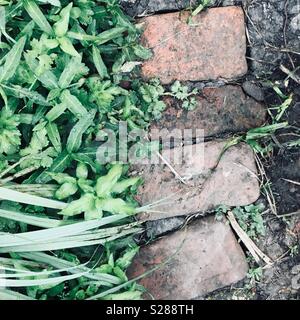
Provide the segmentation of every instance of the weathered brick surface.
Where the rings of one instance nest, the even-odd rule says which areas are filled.
[[[160,78],[161,82],[166,84],[176,80],[184,81],[211,80],[221,78],[231,79],[244,75],[247,71],[247,65],[245,56],[246,50],[246,42],[244,22],[244,15],[241,7],[231,7],[210,9],[196,16],[193,20],[196,26],[191,26],[187,24],[188,13],[172,13],[156,15],[144,18],[144,32],[142,40],[145,46],[152,49],[154,54],[152,58],[144,63],[142,67],[142,74],[146,79],[154,77]]]
[[[166,99],[168,107],[163,114],[161,119],[151,125],[151,130],[157,130],[167,129],[170,132],[176,129],[184,130],[185,129],[203,129],[204,137],[233,132],[232,133],[246,131],[252,128],[262,126],[266,119],[266,110],[264,106],[253,99],[245,95],[242,89],[238,86],[233,86],[230,85],[218,88],[205,88],[201,94],[201,96],[197,96],[197,106],[195,110],[191,111],[187,111],[177,106],[175,99]],[[159,137],[153,132],[152,139],[156,139]]]
[[[255,175],[256,171],[256,167],[253,153],[249,146],[242,143],[228,149],[223,155],[218,163],[219,157],[227,141],[214,141],[201,144],[202,148],[195,152],[196,145],[190,145],[183,148],[177,147],[171,150],[163,150],[162,155],[186,182],[186,185],[179,181],[166,165],[135,165],[134,169],[141,174],[145,182],[140,188],[138,193],[137,200],[142,204],[146,204],[166,198],[165,203],[161,203],[155,210],[161,211],[157,213],[144,213],[139,217],[142,219],[157,219],[209,210],[217,206],[222,204],[230,206],[241,206],[250,204],[256,201],[260,194],[258,181]],[[181,159],[177,156],[184,151],[184,160],[182,164],[174,164],[176,159]],[[173,195],[171,199],[169,195]]]
[[[228,225],[222,222],[216,222],[212,216],[198,221],[187,227],[187,230],[178,231],[151,244],[142,248],[139,254],[129,269],[129,274],[130,278],[140,275],[154,267],[158,264],[164,262],[173,255],[175,256],[165,265],[145,278],[140,281],[155,299],[159,300],[172,299],[170,300],[188,299],[195,299],[217,289],[237,282],[245,277],[248,269],[245,257]],[[145,298],[150,298],[146,293]]]

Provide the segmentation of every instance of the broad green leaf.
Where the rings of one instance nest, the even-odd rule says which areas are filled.
[[[95,116],[96,112],[95,110],[92,110],[79,120],[75,126],[72,129],[68,138],[67,143],[67,151],[70,153],[78,151],[82,143],[82,137],[86,130],[93,124],[93,120]]]
[[[15,43],[15,41],[8,33],[7,35],[6,28],[6,12],[5,7],[1,6],[1,2],[0,4],[0,35],[1,37],[1,32],[6,38],[6,39],[14,43]]]
[[[62,149],[62,147],[60,135],[58,128],[58,126],[53,122],[49,122],[46,127],[48,137],[54,148],[58,153],[61,153]]]
[[[42,119],[49,108],[46,106],[38,106],[34,115],[33,116],[32,124],[34,125],[41,120],[41,117]]]
[[[59,15],[60,15],[60,20],[59,20],[54,24],[53,28],[56,36],[59,37],[63,37],[67,33],[69,24],[70,12],[72,8],[73,4],[71,1],[66,7],[62,9]]]
[[[128,188],[135,185],[136,184],[140,181],[140,177],[132,177],[127,179],[126,179],[122,181],[118,182],[114,185],[112,189],[112,193],[114,193],[119,194],[123,192]]]
[[[41,30],[50,35],[53,35],[53,30],[48,21],[39,7],[34,0],[23,0],[23,5],[25,9],[29,15],[37,25],[38,25]]]
[[[93,61],[96,68],[98,72],[101,79],[108,78],[109,78],[108,71],[106,65],[105,65],[101,56],[100,50],[95,46],[93,46],[92,49],[93,57]]]
[[[7,91],[7,93],[17,98],[24,99],[22,98],[26,98],[28,99],[32,102],[41,105],[46,106],[50,106],[50,105],[44,97],[40,94],[27,88],[24,88],[18,85],[15,85],[11,84],[10,86],[6,85],[2,85]]]
[[[147,49],[141,45],[138,44],[134,46],[134,51],[135,55],[142,59],[146,60],[151,58],[152,56],[151,50]]]
[[[56,105],[45,115],[45,116],[47,120],[49,120],[51,122],[55,121],[58,118],[67,110],[67,105],[63,103],[61,103]]]
[[[90,41],[95,42],[99,45],[103,44],[120,36],[124,33],[127,29],[123,27],[116,27],[111,29],[110,29],[101,33],[97,35],[91,35],[85,34],[69,31],[67,34],[69,38],[75,39],[81,41]]]
[[[97,38],[96,43],[99,45],[103,44],[111,40],[121,36],[127,29],[128,28],[120,27],[116,27],[105,31],[97,35]]]
[[[48,94],[47,98],[47,102],[48,100],[49,102],[53,100],[54,100],[59,97],[61,93],[61,89],[59,88],[54,88],[56,89],[51,89]]]
[[[61,7],[61,5],[60,0],[38,0],[38,2],[45,4],[50,4],[57,7]]]
[[[88,164],[95,173],[98,172],[99,168],[99,165],[96,164],[91,158],[91,157],[86,154],[79,152],[77,153],[72,155],[72,158],[77,161],[77,162],[82,163]]]
[[[14,75],[21,59],[22,54],[26,41],[26,37],[22,37],[22,38],[18,40],[18,41],[6,55],[5,58],[5,64],[0,69],[0,82],[7,81]]]
[[[51,176],[48,173],[48,172],[57,173],[63,172],[65,169],[69,167],[72,161],[71,155],[66,151],[63,151],[53,162],[53,163],[50,168],[49,168],[43,172],[35,179],[36,183],[46,183],[52,180]]]
[[[136,213],[136,209],[132,206],[126,203],[123,199],[119,198],[108,198],[104,199],[99,199],[96,204],[97,208],[100,208],[104,211],[111,212],[109,213],[116,214],[126,214],[131,215],[135,213]]]
[[[5,11],[5,7],[0,7],[0,32],[2,32],[2,34],[5,29],[6,22]]]
[[[122,174],[123,169],[122,165],[118,164],[114,164],[112,167],[105,176],[101,176],[101,177],[97,179],[97,181],[95,189],[98,197],[100,197],[100,198],[109,196],[112,189],[117,182],[120,178]]]
[[[38,80],[48,89],[54,89],[58,88],[58,83],[57,79],[55,75],[52,71],[48,70],[47,70],[41,74],[38,74],[36,71],[39,65],[37,60],[35,59],[31,59],[28,54],[24,54],[25,60],[27,64],[31,70],[35,75]]]
[[[34,116],[32,114],[28,114],[18,113],[20,114],[16,115],[18,118],[18,122],[25,124],[26,124],[30,125],[34,123],[33,122]]]
[[[64,90],[61,95],[61,100],[62,104],[67,106],[67,107],[76,117],[80,119],[82,117],[86,116],[87,114],[87,110],[75,96],[71,94],[69,90]]]
[[[121,257],[116,260],[115,265],[120,267],[122,270],[126,270],[130,265],[133,259],[139,251],[139,247],[137,245],[136,247],[130,248],[127,249]]]
[[[79,54],[74,47],[70,39],[66,37],[56,39],[59,41],[60,47],[64,52],[72,56],[76,57],[80,56]]]
[[[17,41],[24,36],[25,36],[29,39],[32,35],[35,25],[35,22],[31,20],[31,21],[26,24],[25,26],[16,37],[15,41],[16,40]]]
[[[77,56],[71,58],[65,67],[59,79],[59,80],[58,84],[60,88],[64,89],[68,87],[71,84],[81,65],[81,56]]]
[[[129,61],[131,62],[126,62],[119,70],[119,72],[124,73],[129,73],[137,66],[142,64],[142,62],[136,61]]]
[[[98,39],[97,36],[93,35],[90,35],[83,33],[71,31],[67,32],[67,34],[69,38],[81,41],[91,41],[93,42],[97,40]]]

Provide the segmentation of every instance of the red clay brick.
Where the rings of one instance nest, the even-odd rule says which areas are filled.
[[[151,165],[135,165],[133,168],[144,178],[144,183],[140,188],[138,193],[137,200],[144,205],[166,198],[166,200],[154,209],[160,212],[150,213],[144,213],[140,215],[140,219],[148,219],[152,220],[176,216],[189,214],[212,209],[219,205],[236,206],[242,206],[250,204],[256,201],[260,194],[259,184],[255,175],[256,171],[256,167],[252,149],[247,145],[242,143],[228,149],[223,155],[218,163],[219,156],[224,149],[226,141],[213,141],[198,145],[204,148],[202,153],[201,148],[195,151],[196,145],[190,145],[162,151],[163,157],[168,161],[181,177],[185,179],[186,185],[176,178],[167,166],[163,164]],[[175,164],[174,160],[181,152],[185,153],[184,161],[180,164]]]
[[[247,263],[245,257],[232,232],[229,226],[222,222],[216,222],[212,216],[195,222],[184,230],[176,232],[142,248],[139,254],[129,269],[129,277],[133,278],[144,273],[174,255],[168,263],[141,280],[140,282],[156,300],[166,300],[195,299],[217,289],[237,282],[245,277],[248,269]],[[149,295],[145,294],[145,299],[149,298]]]
[[[217,135],[232,132],[243,132],[255,127],[262,126],[266,119],[266,110],[264,106],[253,99],[245,95],[242,89],[238,86],[233,86],[229,85],[218,88],[205,88],[201,94],[196,97],[197,101],[197,107],[192,111],[187,111],[178,106],[176,100],[170,99],[165,100],[168,106],[169,106],[163,114],[161,119],[151,125],[151,130],[159,130],[166,129],[170,132],[176,129],[182,130],[187,129],[203,129],[204,137]],[[154,131],[151,137],[155,140],[159,138]],[[179,131],[179,139],[181,135]],[[196,137],[194,132],[194,138]]]
[[[187,23],[188,13],[173,13],[154,15],[143,19],[144,25],[144,33],[142,39],[143,44],[147,47],[152,49],[153,53],[153,57],[142,65],[142,76],[147,79],[157,77],[165,84],[170,83],[175,80],[186,81],[211,80],[221,78],[231,79],[244,75],[247,71],[247,65],[245,56],[246,50],[246,42],[244,20],[244,15],[241,7],[231,7],[210,9],[194,17],[193,21],[198,26],[189,26]]]

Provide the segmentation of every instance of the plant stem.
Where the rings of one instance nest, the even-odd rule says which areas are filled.
[[[22,158],[17,162],[10,166],[6,169],[0,173],[0,179],[16,167],[24,161],[22,160],[24,160],[28,157],[24,157]]]
[[[22,170],[7,178],[6,179],[0,180],[0,185],[2,185],[13,180],[17,178],[19,178],[25,175],[34,171],[40,167],[38,166],[32,166],[34,167],[30,167]]]

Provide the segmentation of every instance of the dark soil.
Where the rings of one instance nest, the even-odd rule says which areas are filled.
[[[244,91],[258,101],[264,101],[267,107],[279,106],[283,101],[273,89],[271,83],[275,83],[285,95],[293,94],[293,101],[280,121],[288,121],[289,127],[276,133],[273,137],[275,147],[272,154],[267,158],[262,160],[275,200],[278,214],[285,217],[277,217],[272,213],[265,214],[266,236],[261,239],[258,246],[275,262],[271,268],[264,269],[263,278],[250,287],[248,278],[234,287],[223,289],[209,295],[206,299],[300,299],[300,292],[297,280],[300,276],[300,185],[300,150],[299,145],[292,148],[286,144],[300,139],[300,85],[280,70],[280,64],[292,71],[300,79],[300,52],[300,0],[236,0],[222,1],[214,0],[212,6],[242,5],[245,12],[247,29],[249,73],[242,81]],[[184,0],[122,0],[126,12],[134,17],[156,13],[174,11],[189,7],[196,1]],[[258,268],[257,264],[249,263],[254,268]],[[267,203],[263,197],[259,200]]]
[[[271,165],[267,169],[267,174],[271,180],[272,184],[271,187],[276,201],[279,214],[283,214],[291,212],[296,212],[300,207],[300,186],[291,181],[299,182],[300,162],[300,153],[299,149],[293,149],[291,150],[285,150],[279,154],[275,157],[271,159]],[[291,180],[289,181],[283,179],[285,179]]]

